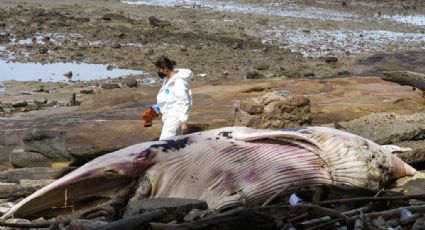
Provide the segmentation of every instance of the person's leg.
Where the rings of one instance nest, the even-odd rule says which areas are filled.
[[[163,122],[163,126],[160,138],[158,139],[161,140],[176,136],[181,134],[180,127],[180,123],[176,120],[178,119],[174,119],[172,117],[168,118]]]

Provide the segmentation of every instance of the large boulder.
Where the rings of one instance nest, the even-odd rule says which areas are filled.
[[[297,127],[310,124],[311,120],[310,101],[301,94],[295,94],[288,92],[275,92],[268,93],[260,97],[251,98],[243,100],[240,103],[235,109],[235,115],[234,126],[243,126],[259,128],[286,128]]]
[[[34,152],[43,153],[47,157],[51,159],[70,159],[70,156],[66,149],[64,141],[66,131],[33,129],[23,138],[24,146],[24,150],[27,152]]]
[[[409,115],[399,115],[388,113],[376,113],[346,122],[341,122],[340,124],[344,130],[361,136],[380,144],[392,144],[404,141],[412,141],[425,139],[425,113],[417,113]]]

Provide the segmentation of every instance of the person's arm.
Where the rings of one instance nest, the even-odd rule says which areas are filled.
[[[187,130],[187,126],[188,114],[191,102],[190,103],[191,100],[189,92],[189,84],[185,81],[181,79],[177,79],[175,82],[174,90],[175,98],[175,102],[173,112],[178,118],[178,120],[181,124],[181,129],[184,134]]]

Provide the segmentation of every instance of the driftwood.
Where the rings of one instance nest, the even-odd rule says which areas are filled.
[[[425,199],[425,194],[415,194],[411,195],[392,196],[382,197],[356,197],[354,198],[340,199],[323,201],[318,204],[322,205],[334,204],[351,203],[371,201],[383,201],[398,200],[417,199]]]
[[[29,229],[38,228],[46,228],[51,227],[54,223],[49,222],[41,223],[31,223],[27,224],[9,223],[5,223],[7,222],[0,221],[0,226],[4,227],[21,228]]]
[[[268,229],[273,230],[278,229],[273,218],[266,215],[251,208],[243,208],[241,209],[237,209],[227,213],[226,215],[220,215],[216,216],[195,221],[190,223],[178,224],[164,224],[152,223],[151,225],[152,229],[157,230],[168,230],[172,229],[175,230],[198,229],[204,229],[206,230],[211,229],[230,230],[237,229],[254,230],[258,229],[261,225],[261,229],[268,230]]]
[[[166,214],[166,211],[163,209],[157,209],[146,213],[140,214],[127,218],[112,222],[109,224],[95,229],[98,230],[113,230],[132,229],[142,229],[144,225],[146,225],[153,221],[154,221],[159,218]]]
[[[419,205],[417,206],[412,206],[402,207],[394,209],[378,212],[376,212],[365,214],[366,217],[371,218],[376,218],[380,216],[384,217],[385,218],[394,218],[399,217],[401,212],[403,209],[407,209],[414,213],[425,213],[425,205]]]
[[[338,221],[342,220],[347,223],[353,222],[352,221],[352,217],[350,220],[348,217],[354,216],[358,214],[360,214],[360,215],[364,212],[371,210],[371,206],[365,206],[367,207],[363,207],[356,209],[340,213],[340,217],[338,214],[334,213],[334,216],[336,216]],[[302,222],[300,225],[304,228],[312,228],[313,226],[322,225],[333,223],[336,222],[332,218],[331,216],[327,215],[322,217]],[[324,214],[326,213],[321,213]]]
[[[302,229],[333,229],[338,221],[340,225],[345,225],[350,229],[361,230],[376,227],[376,219],[380,218],[381,224],[388,226],[399,226],[407,227],[412,226],[425,217],[425,205],[409,206],[383,211],[379,211],[379,204],[383,202],[413,199],[425,199],[425,194],[407,195],[402,195],[383,197],[357,197],[353,198],[322,201],[317,204],[311,203],[301,203],[293,206],[285,204],[270,204],[278,197],[283,195],[285,191],[279,191],[272,196],[260,206],[251,208],[238,208],[223,212],[219,214],[216,213],[209,217],[191,222],[187,223],[176,224],[176,221],[168,222],[164,222],[163,216],[168,212],[164,209],[158,209],[115,221],[101,227],[97,228],[98,230],[127,229],[145,229],[166,230],[175,229],[179,230],[184,229],[257,229],[261,226],[261,229],[287,229],[291,226]],[[0,226],[20,228],[43,228],[54,227],[58,228],[61,225],[65,227],[69,224],[70,219],[63,219],[52,222],[47,221],[42,223],[26,224],[17,224],[0,222]],[[370,202],[366,206],[342,212],[329,207],[342,204],[358,205],[364,202]],[[87,213],[84,219],[90,219],[103,214],[99,212]],[[403,209],[407,209],[413,213],[409,216],[401,217],[401,213]],[[16,191],[12,185],[10,191]]]

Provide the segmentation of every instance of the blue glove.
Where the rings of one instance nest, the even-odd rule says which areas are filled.
[[[153,110],[154,108],[155,113],[159,114],[160,112],[160,108],[158,104],[153,104],[155,105],[152,105]]]

